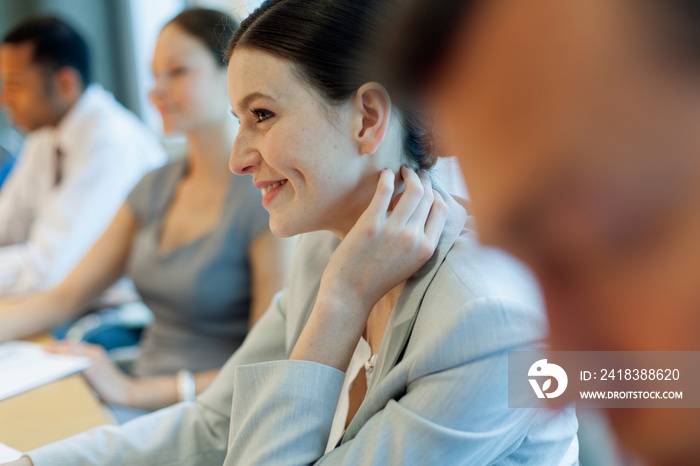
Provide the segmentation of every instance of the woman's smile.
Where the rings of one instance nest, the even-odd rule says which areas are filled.
[[[255,185],[258,189],[260,189],[263,196],[262,203],[263,207],[267,207],[277,195],[284,187],[287,181],[285,178],[281,180],[271,181],[256,182]]]

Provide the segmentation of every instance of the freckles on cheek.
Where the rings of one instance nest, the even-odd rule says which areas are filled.
[[[280,128],[272,127],[265,136],[270,145],[267,145],[268,157],[274,168],[281,170],[288,176],[293,174],[303,179],[305,168],[309,166],[309,152],[306,146],[305,138],[297,132],[292,130],[288,131],[284,128]]]

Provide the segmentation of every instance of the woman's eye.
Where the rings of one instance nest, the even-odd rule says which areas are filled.
[[[264,109],[250,109],[251,112],[257,121],[259,123],[264,121],[273,116],[272,112],[269,111]]]

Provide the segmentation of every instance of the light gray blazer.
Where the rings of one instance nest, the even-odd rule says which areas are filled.
[[[340,371],[317,363],[287,360],[314,304],[322,272],[339,240],[328,232],[311,233],[301,238],[288,283],[208,390],[193,404],[182,403],[137,419],[124,425],[101,427],[29,453],[36,466],[51,465],[263,465],[337,464],[416,465],[566,465],[577,464],[576,418],[571,410],[560,412],[507,408],[507,351],[539,348],[547,328],[536,286],[527,273],[504,255],[478,245],[474,232],[465,226],[466,213],[445,193],[449,211],[446,227],[434,257],[406,283],[389,321],[378,354],[375,373],[365,399],[337,448],[323,456],[344,374]]]

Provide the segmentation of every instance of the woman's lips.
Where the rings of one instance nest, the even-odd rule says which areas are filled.
[[[263,197],[262,203],[263,207],[267,207],[281,190],[283,189],[286,184],[287,180],[280,180],[278,181],[257,183],[262,193]]]

